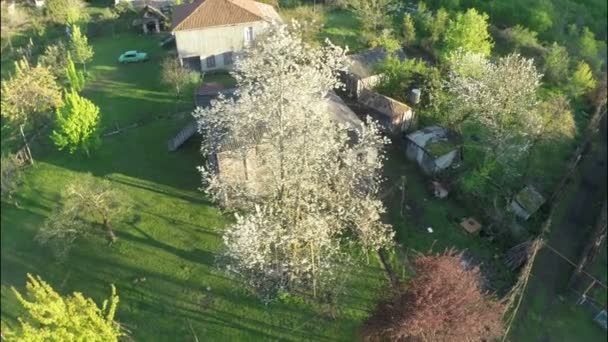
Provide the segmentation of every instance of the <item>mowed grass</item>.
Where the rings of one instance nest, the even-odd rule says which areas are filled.
[[[228,276],[216,260],[222,248],[221,231],[231,220],[206,200],[200,190],[200,176],[195,168],[203,162],[199,149],[200,141],[191,140],[176,152],[167,152],[167,140],[181,129],[191,118],[186,115],[157,120],[103,139],[102,147],[88,158],[56,151],[46,139],[32,148],[37,164],[26,169],[23,183],[16,198],[18,205],[2,202],[1,229],[1,313],[3,325],[15,326],[22,311],[10,287],[24,291],[26,273],[39,275],[64,295],[78,290],[99,303],[110,294],[110,284],[115,284],[120,298],[117,320],[124,323],[136,341],[176,341],[193,340],[195,333],[200,340],[219,341],[300,340],[329,341],[355,339],[359,327],[387,286],[383,273],[375,261],[368,265],[364,262],[348,272],[351,276],[339,305],[336,319],[331,318],[327,307],[289,298],[266,306],[239,281]],[[149,115],[173,108],[174,104],[169,93],[156,82],[159,78],[158,60],[164,53],[154,47],[154,38],[126,35],[93,40],[96,56],[89,68],[94,79],[84,92],[101,107],[104,125],[117,121],[126,124],[138,119],[140,114]],[[118,241],[109,247],[101,231],[79,238],[69,258],[60,264],[47,246],[39,246],[34,237],[50,213],[61,205],[60,191],[70,182],[87,173],[108,179],[129,197],[135,208],[125,219],[115,223]],[[151,52],[152,60],[146,64],[119,66],[113,61],[120,51],[139,48]]]

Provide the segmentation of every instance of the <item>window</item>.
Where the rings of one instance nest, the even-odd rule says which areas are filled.
[[[231,52],[225,52],[223,55],[223,61],[224,65],[231,65],[233,62],[233,53]]]
[[[215,56],[213,55],[206,57],[206,64],[207,68],[215,68],[216,65]]]
[[[253,27],[249,27],[245,28],[245,44],[250,44],[253,40]]]

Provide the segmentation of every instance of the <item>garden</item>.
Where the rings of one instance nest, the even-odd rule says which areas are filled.
[[[134,340],[168,341],[205,338],[211,340],[353,340],[360,337],[361,327],[389,290],[386,260],[372,258],[360,248],[348,249],[352,264],[336,298],[318,300],[303,292],[279,291],[274,301],[263,302],[247,284],[223,269],[224,231],[239,218],[222,209],[201,190],[201,137],[192,138],[176,151],[167,152],[167,141],[192,121],[193,89],[201,84],[201,79],[188,80],[181,92],[165,81],[162,64],[173,56],[171,50],[160,46],[158,36],[137,34],[128,28],[129,14],[116,13],[95,2],[86,8],[92,28],[88,42],[94,54],[82,66],[86,82],[78,94],[98,106],[99,143],[74,154],[57,148],[57,140],[49,136],[53,125],[28,143],[35,163],[23,168],[17,190],[1,202],[2,331],[17,328],[18,318],[27,315],[13,289],[23,292],[28,274],[39,275],[61,294],[80,292],[101,304],[109,295],[113,283],[121,300],[115,318]],[[317,21],[301,31],[303,38],[317,46],[326,38],[355,52],[379,46],[390,50],[395,41],[409,53],[420,54],[427,58],[400,62],[392,59],[377,68],[388,75],[377,90],[401,101],[411,88],[421,88],[420,127],[438,124],[455,130],[463,137],[464,165],[429,179],[405,155],[401,140],[395,138],[387,148],[380,199],[386,208],[381,220],[394,228],[396,247],[388,252],[388,263],[402,282],[413,278],[412,263],[419,256],[452,250],[463,251],[464,260],[480,267],[485,289],[500,297],[507,295],[520,274],[505,265],[504,254],[516,244],[536,237],[550,210],[544,207],[518,230],[510,229],[471,234],[460,225],[463,218],[474,217],[487,227],[507,226],[495,208],[507,207],[509,197],[521,190],[521,184],[533,184],[548,195],[554,189],[592,118],[591,87],[567,88],[569,81],[578,74],[584,82],[605,72],[598,59],[605,37],[598,33],[596,55],[570,57],[587,61],[588,73],[575,62],[565,71],[550,69],[551,41],[560,39],[548,29],[537,35],[519,30],[520,37],[503,28],[521,22],[487,22],[496,45],[490,64],[516,50],[528,59],[540,50],[542,59],[536,66],[551,75],[538,88],[541,113],[560,109],[559,125],[545,124],[526,158],[509,165],[512,169],[525,169],[524,175],[502,178],[501,168],[479,145],[493,133],[478,121],[466,122],[445,113],[451,113],[450,98],[436,86],[442,77],[448,77],[449,67],[442,57],[448,13],[434,2],[412,14],[401,4],[383,27],[365,27],[356,7],[291,1],[280,10],[283,17]],[[89,179],[89,173],[96,181],[106,180],[131,209],[112,224],[117,240],[108,244],[102,229],[92,230],[76,240],[68,255],[59,259],[50,245],[40,244],[39,231],[65,202],[64,193],[71,183]],[[562,300],[548,324],[541,315],[556,294],[539,294],[539,279],[532,277],[536,295],[528,304],[514,335],[520,340],[533,340],[530,324],[543,324],[543,330],[555,329],[593,340],[603,337],[601,329],[590,326],[588,317]],[[2,81],[14,75],[13,63],[23,57],[33,61],[65,34],[60,25],[30,23],[27,30],[16,31],[10,38],[12,45],[2,57]],[[24,144],[18,128],[2,119],[2,154],[13,153]],[[129,50],[147,51],[151,61],[125,65],[117,63],[118,55]],[[446,200],[433,196],[432,179],[450,185],[450,195]],[[213,81],[232,86],[235,81],[225,73],[203,75],[202,84]],[[28,137],[44,127],[44,120],[23,125]],[[464,5],[448,4],[454,20],[464,15]],[[407,37],[409,24],[417,26],[417,38]],[[435,143],[432,151],[441,155],[447,147]],[[490,8],[491,19],[506,9]],[[95,226],[93,215],[83,222]],[[522,43],[521,35],[535,38]],[[575,36],[584,41],[584,29]]]

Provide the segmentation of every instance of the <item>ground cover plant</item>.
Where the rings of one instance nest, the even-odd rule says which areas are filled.
[[[211,339],[249,340],[264,339],[298,340],[305,339],[342,339],[353,335],[373,304],[385,280],[381,270],[375,262],[350,271],[355,274],[345,286],[353,289],[334,313],[324,306],[314,306],[286,295],[278,302],[265,306],[239,283],[229,277],[217,267],[216,256],[221,250],[221,228],[231,220],[210,204],[198,190],[200,179],[196,166],[200,164],[199,141],[191,141],[175,153],[166,152],[166,141],[192,119],[188,113],[146,124],[141,127],[102,139],[102,146],[88,158],[55,150],[48,139],[32,146],[39,159],[34,166],[27,168],[16,198],[20,206],[2,201],[2,323],[16,327],[16,317],[25,315],[9,287],[23,288],[27,272],[41,276],[61,294],[78,291],[100,303],[106,297],[109,283],[115,284],[121,300],[116,316],[137,340],[171,340],[192,338],[193,334]],[[121,125],[173,110],[175,97],[169,88],[160,86],[160,68],[153,62],[123,68],[114,62],[117,54],[134,46],[151,51],[154,58],[161,54],[155,39],[124,35],[92,39],[91,44],[97,53],[88,67],[91,79],[82,92],[97,103],[109,129],[114,120]],[[50,248],[40,246],[34,237],[47,218],[60,204],[60,193],[71,181],[82,179],[88,171],[97,179],[105,178],[137,204],[131,214],[112,225],[118,240],[110,247],[103,232],[78,240],[67,259],[62,263],[57,263]],[[207,78],[228,84],[234,82],[223,74],[215,74]]]
[[[605,112],[606,5],[599,1],[550,0],[531,5],[527,2],[429,1],[425,4],[385,0],[372,2],[395,5],[385,12],[372,11],[373,21],[365,20],[365,1],[270,0],[285,17],[318,22],[300,29],[305,41],[319,47],[327,39],[354,52],[380,46],[392,51],[402,46],[409,58],[404,62],[389,58],[379,91],[407,102],[410,88],[422,88],[422,101],[415,108],[421,126],[442,124],[459,133],[465,158],[460,166],[432,179],[421,175],[416,164],[406,160],[402,141],[395,139],[387,147],[383,170],[384,180],[375,191],[369,217],[358,217],[365,228],[391,227],[395,239],[374,245],[391,246],[373,258],[358,246],[340,251],[352,261],[339,271],[350,276],[332,289],[339,298],[316,291],[318,256],[301,248],[309,241],[286,244],[280,261],[293,260],[284,255],[302,253],[304,261],[313,260],[298,275],[312,276],[300,286],[277,286],[270,301],[263,303],[246,281],[225,271],[227,242],[234,261],[244,260],[242,246],[221,237],[228,231],[238,238],[238,228],[255,226],[269,215],[236,216],[222,210],[200,189],[201,137],[191,139],[176,152],[167,152],[167,140],[192,122],[193,90],[201,83],[214,82],[233,88],[236,79],[224,72],[163,78],[161,61],[175,61],[173,52],[159,46],[159,36],[136,34],[131,24],[138,14],[125,4],[114,9],[98,2],[53,0],[50,13],[22,6],[11,21],[2,21],[2,87],[17,71],[13,62],[22,61],[46,76],[43,80],[57,79],[50,92],[70,87],[99,107],[99,148],[87,148],[88,155],[56,150],[47,130],[30,144],[37,163],[29,165],[12,155],[23,143],[18,124],[2,118],[1,310],[2,329],[19,329],[18,318],[28,316],[12,287],[23,293],[28,274],[39,275],[63,296],[79,291],[99,304],[108,297],[108,287],[114,283],[121,300],[114,318],[134,340],[356,340],[363,323],[392,290],[411,284],[414,257],[456,247],[465,263],[479,268],[479,285],[503,299],[519,275],[504,264],[504,251],[518,242],[535,237],[547,212],[544,207],[527,222],[517,224],[504,209],[523,184],[532,184],[548,195],[560,181],[573,151],[588,133],[584,128]],[[580,307],[575,307],[561,289],[570,267],[543,248],[534,266],[532,279],[510,339],[523,341],[553,338],[600,340],[606,336]],[[594,141],[588,158],[569,191],[573,199],[559,202],[552,234],[546,236],[550,244],[574,259],[587,229],[579,229],[595,209],[589,202],[602,196],[601,186],[588,186],[605,162],[605,145]],[[117,190],[130,209],[110,220],[74,205],[65,191],[88,181]],[[88,234],[66,234],[72,248],[63,260],[56,257],[53,247],[39,242],[47,222],[64,208],[73,207],[67,231],[80,222]],[[20,120],[35,111],[39,120],[21,120],[28,136],[45,124],[53,125],[52,114],[59,101],[48,101],[15,111]],[[496,77],[496,70],[509,63],[524,65],[534,82],[534,94],[520,102],[517,92],[529,87],[503,87],[512,84],[513,68]],[[493,142],[525,151],[517,162],[500,165],[486,157]],[[122,52],[135,49],[148,52],[150,62],[123,66],[115,61]],[[460,49],[484,54],[462,70],[450,57]],[[459,224],[464,217],[474,217],[483,223],[482,233],[470,234]],[[470,96],[480,100],[477,107],[454,111],[455,98]],[[67,41],[64,23],[79,26],[81,35],[76,45]],[[441,182],[450,192],[448,199],[434,198],[432,180]],[[456,68],[463,77],[451,93],[445,90]],[[350,223],[341,238],[354,240],[356,224]],[[497,140],[515,126],[518,139]],[[448,145],[428,146],[436,155],[447,151]],[[518,175],[503,182],[506,169],[517,171]],[[428,317],[437,317],[427,306],[417,309]],[[284,229],[283,216],[273,215],[274,222]],[[476,120],[458,122],[460,117],[477,116]],[[344,207],[351,198],[335,197]],[[592,291],[594,296],[605,299],[605,292]],[[304,238],[319,240],[318,233]],[[605,269],[605,262],[593,268]],[[7,9],[3,1],[3,20]]]

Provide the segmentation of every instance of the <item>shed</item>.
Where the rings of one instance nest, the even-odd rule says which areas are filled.
[[[461,144],[461,140],[458,136],[439,126],[430,126],[409,134],[405,137],[406,143],[406,155],[408,159],[416,161],[426,175],[432,175],[447,168],[462,159]]]
[[[511,210],[519,217],[526,220],[535,212],[540,208],[545,201],[545,199],[532,185],[528,185],[518,193],[513,199],[511,203]]]
[[[342,73],[342,81],[345,85],[347,94],[353,98],[357,98],[363,89],[370,89],[377,85],[381,79],[381,75],[377,73],[376,68],[377,64],[385,60],[389,55],[385,49],[381,47],[380,48],[376,48],[348,56],[350,64],[347,71]],[[398,49],[395,54],[401,61],[405,60],[406,56],[402,49]]]
[[[141,23],[144,34],[153,33],[159,33],[164,30],[169,26],[169,17],[159,9],[153,6],[148,4],[143,7],[141,11]]]
[[[392,134],[399,135],[403,132],[413,129],[416,122],[416,118],[411,107],[392,98],[367,89],[362,89],[358,99],[359,103],[370,109],[369,114],[380,123],[384,131]]]

